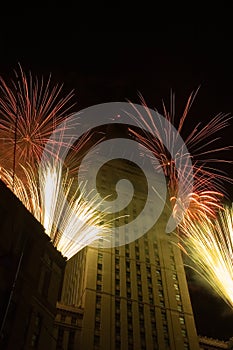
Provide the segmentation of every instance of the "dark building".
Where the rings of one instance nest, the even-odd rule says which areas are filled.
[[[205,337],[199,337],[200,350],[214,350],[229,349],[233,349],[233,339],[231,338],[230,337],[229,341],[219,341],[221,340]]]
[[[76,350],[81,349],[80,344],[80,339],[82,327],[83,313],[83,309],[72,306],[65,305],[59,302],[57,304],[57,314],[55,320],[54,334],[57,340],[56,349],[59,350],[69,349],[70,350],[74,349]]]
[[[8,350],[33,349],[53,349],[57,343],[53,333],[53,329],[56,310],[56,303],[60,296],[64,270],[66,262],[65,258],[54,247],[51,242],[49,237],[45,234],[43,227],[4,184],[1,180],[0,183],[0,292],[0,349]]]

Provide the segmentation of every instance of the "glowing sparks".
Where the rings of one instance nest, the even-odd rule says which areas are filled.
[[[213,216],[216,210],[221,204],[222,193],[226,194],[223,183],[228,182],[232,183],[232,179],[227,176],[217,168],[210,165],[214,164],[227,162],[232,163],[232,161],[228,161],[220,158],[212,157],[218,152],[229,150],[231,147],[214,147],[215,143],[219,138],[218,133],[229,125],[229,121],[232,117],[227,114],[218,114],[208,123],[202,126],[200,123],[195,126],[187,137],[184,136],[184,125],[191,107],[198,92],[191,94],[185,106],[184,111],[178,121],[178,126],[175,120],[175,110],[174,95],[171,95],[171,110],[168,111],[163,103],[164,116],[176,129],[182,137],[192,157],[192,169],[186,168],[184,172],[177,170],[176,164],[183,164],[184,158],[183,150],[181,148],[176,154],[173,160],[167,149],[175,149],[177,142],[176,136],[171,127],[163,131],[167,142],[168,148],[166,148],[160,134],[161,126],[157,123],[146,104],[145,100],[141,97],[142,103],[147,113],[147,119],[142,115],[132,103],[137,115],[132,117],[137,121],[140,131],[130,128],[130,131],[133,136],[159,159],[162,170],[167,178],[169,195],[174,208],[174,213],[180,216],[181,209],[184,205],[184,199],[190,201],[190,206],[188,210],[187,215],[195,216],[201,213],[204,215],[209,214]],[[191,198],[178,198],[177,195],[181,178],[183,186],[189,187],[187,172],[193,172],[194,178],[194,189]],[[151,132],[142,131],[146,129]],[[151,136],[156,135],[156,137]]]
[[[74,181],[73,177],[78,172],[79,166],[92,136],[91,131],[84,135],[71,146],[70,139],[64,139],[64,130],[58,126],[71,115],[71,110],[74,105],[72,101],[73,91],[62,96],[62,85],[52,85],[50,76],[47,81],[34,78],[30,73],[27,77],[20,66],[19,73],[15,72],[15,79],[8,83],[0,76],[0,145],[1,149],[0,162],[1,168],[0,177],[22,202],[25,206],[44,227],[46,232],[50,237],[54,245],[65,255],[69,257],[88,244],[101,237],[110,229],[110,222],[105,215],[98,211],[99,205],[93,192],[85,195],[89,198],[89,202],[83,200],[82,196],[85,191],[84,183],[74,191],[72,187]],[[40,161],[46,144],[54,131],[56,131],[56,139],[51,146],[49,157],[54,158],[54,164],[49,160],[39,167]],[[61,147],[69,151],[62,166],[57,158],[58,151]],[[72,125],[65,124],[65,128],[71,128],[77,125],[79,121],[73,118]],[[100,138],[95,143],[101,142]]]
[[[85,183],[81,183],[74,192],[72,189],[73,179],[68,179],[69,169],[64,172],[60,161],[54,161],[54,163],[43,164],[39,169],[39,177],[30,166],[23,168],[27,182],[22,182],[16,175],[15,180],[15,194],[22,202],[25,206],[45,228],[45,231],[49,236],[54,245],[65,257],[69,258],[86,246],[101,238],[110,238],[114,220],[110,220],[107,213],[101,211],[101,202],[97,201],[97,195],[92,191],[86,193],[86,187]],[[1,175],[4,182],[11,188],[12,182],[12,173],[1,168]],[[40,185],[39,187],[38,178],[40,179]]]
[[[1,93],[0,100],[0,142],[1,150],[0,163],[5,169],[10,170],[13,166],[13,159],[14,153],[16,158],[16,170],[21,171],[18,165],[19,163],[25,167],[29,161],[31,168],[38,164],[46,143],[53,132],[68,114],[73,106],[71,100],[73,96],[73,92],[62,96],[62,85],[52,85],[50,76],[46,82],[43,78],[39,80],[31,75],[27,76],[20,67],[19,74],[15,71],[15,79],[8,83],[0,76],[0,89]]]
[[[218,215],[214,220],[210,221],[208,217],[196,221],[189,219],[184,223],[181,223],[179,226],[181,233],[179,237],[180,243],[180,247],[189,257],[194,264],[193,268],[198,272],[230,307],[233,308],[233,207],[224,206],[224,210],[219,210]]]
[[[60,162],[56,162],[52,165],[43,165],[40,169],[41,197],[41,204],[43,216],[42,222],[54,245],[69,258],[87,245],[91,244],[96,240],[104,237],[107,232],[110,236],[111,228],[111,221],[107,219],[107,214],[100,211],[101,203],[97,201],[97,197],[92,190],[87,195],[85,188],[85,184],[81,184],[72,194],[71,187],[72,189],[73,179],[68,179],[68,170],[62,175],[62,167]],[[84,200],[84,193],[87,200]]]

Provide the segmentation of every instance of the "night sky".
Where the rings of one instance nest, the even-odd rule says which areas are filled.
[[[152,31],[120,31],[121,23],[120,18],[114,27],[109,20],[106,26],[102,25],[103,31],[98,31],[98,26],[91,31],[87,31],[89,25],[82,27],[77,19],[67,24],[62,19],[62,10],[58,15],[51,18],[48,14],[42,21],[39,14],[32,18],[25,14],[19,17],[1,13],[0,34],[1,40],[0,73],[4,78],[13,77],[13,71],[19,62],[25,71],[30,70],[38,76],[52,74],[52,78],[55,83],[64,83],[65,91],[75,90],[78,110],[95,104],[113,101],[125,101],[129,98],[132,102],[140,103],[139,92],[143,95],[149,107],[156,108],[162,113],[162,99],[169,106],[171,88],[175,92],[177,116],[181,113],[190,93],[201,86],[189,116],[187,126],[187,132],[191,131],[193,126],[200,121],[206,122],[220,112],[233,114],[233,32],[229,19],[225,18],[212,17],[205,23],[204,17],[190,22],[188,17],[184,22],[176,21],[160,25],[156,22]],[[226,340],[233,335],[233,312],[216,296],[195,277],[189,272],[189,285],[197,327],[199,334]],[[224,145],[233,145],[232,132],[233,120],[231,126],[219,135]],[[233,200],[233,194],[232,185],[228,185],[228,190]],[[232,176],[232,165],[224,169]],[[228,154],[228,159],[232,159],[232,152]]]

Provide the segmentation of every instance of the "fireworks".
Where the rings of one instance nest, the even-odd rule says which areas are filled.
[[[25,167],[29,163],[34,168],[40,160],[45,145],[52,133],[58,126],[74,105],[72,102],[73,92],[62,95],[62,85],[52,85],[50,76],[46,82],[43,78],[41,79],[33,78],[31,74],[27,77],[20,66],[19,74],[15,71],[15,79],[8,83],[0,76],[0,142],[1,148],[0,165],[8,170],[14,168],[13,159],[15,157],[16,174],[21,171],[21,167],[17,167],[19,163]]]
[[[186,146],[192,157],[192,168],[182,167],[178,170],[176,164],[184,164],[185,155],[183,148],[177,151],[173,160],[168,150],[175,149],[177,142],[176,136],[171,127],[166,129],[163,136],[166,140],[167,148],[165,146],[160,134],[161,126],[157,124],[152,115],[143,98],[141,97],[144,106],[147,113],[147,119],[135,108],[138,117],[133,116],[137,121],[140,131],[134,129],[130,129],[131,134],[142,144],[149,150],[152,151],[156,158],[159,159],[162,170],[167,178],[169,195],[174,208],[173,214],[180,215],[184,206],[184,200],[188,200],[190,204],[189,208],[186,214],[198,217],[201,212],[204,216],[207,214],[211,216],[215,215],[215,210],[221,206],[220,201],[225,193],[223,182],[233,182],[231,179],[215,167],[211,167],[211,164],[228,162],[226,160],[213,157],[217,152],[229,150],[231,147],[214,147],[214,143],[220,137],[214,137],[218,132],[228,126],[231,118],[228,114],[217,114],[211,121],[205,125],[197,124],[186,138],[183,137]],[[178,133],[182,136],[186,119],[191,106],[197,93],[192,93],[188,100],[183,113],[179,120],[177,128]],[[189,199],[184,196],[182,198],[178,196],[180,179],[182,179],[183,186],[188,188],[190,184],[187,174],[192,171],[194,183],[192,192]],[[164,116],[171,124],[175,126],[174,95],[172,95],[170,113],[164,106]],[[142,131],[146,129],[151,132]],[[152,136],[157,134],[157,138]]]
[[[169,182],[173,185],[173,189],[169,188],[170,194],[170,201],[172,205],[173,209],[173,214],[179,221],[184,221],[188,218],[194,220],[198,220],[203,217],[206,218],[214,218],[217,212],[222,206],[221,202],[224,196],[222,193],[211,189],[212,186],[211,179],[208,179],[204,176],[199,175],[199,169],[195,169],[195,171],[193,174],[194,179],[193,190],[188,196],[185,196],[181,199],[177,194],[177,189],[179,185],[176,177],[173,182]],[[185,210],[185,205],[187,202],[186,208]]]
[[[180,243],[180,247],[184,253],[188,255],[191,260],[194,264],[194,266],[190,266],[203,277],[220,297],[232,308],[233,306],[233,224],[233,207],[224,206],[223,210],[219,210],[217,217],[213,220],[211,222],[207,216],[205,220],[203,217],[197,221],[187,219],[185,223],[181,223],[179,227],[181,234],[179,237]]]
[[[80,184],[78,188],[71,194],[73,179],[68,179],[68,170],[62,175],[62,166],[60,162],[56,162],[53,164],[43,164],[40,170],[39,178],[42,185],[40,189],[41,206],[43,215],[42,222],[53,243],[63,254],[69,258],[71,257],[84,247],[92,243],[99,238],[103,238],[106,234],[110,235],[111,224],[111,220],[107,220],[107,214],[100,211],[101,203],[97,201],[97,195],[92,191],[86,194],[85,184]],[[85,194],[86,201],[83,199]]]
[[[16,74],[16,80],[8,84],[0,77],[0,133],[1,153],[0,157],[1,177],[26,207],[45,228],[54,245],[68,257],[73,255],[82,248],[97,239],[111,233],[112,221],[108,219],[107,214],[100,213],[101,203],[97,203],[97,197],[93,191],[87,194],[84,183],[75,189],[74,175],[78,170],[81,158],[85,155],[92,138],[91,131],[84,135],[73,145],[63,137],[67,133],[60,127],[71,113],[73,92],[61,97],[62,85],[51,86],[51,76],[47,81],[34,79],[31,75],[27,76],[20,67],[20,72]],[[169,125],[175,125],[174,98],[172,97],[171,109],[169,113],[164,106],[164,117],[169,122],[162,138],[158,131],[162,128],[157,125],[143,98],[142,103],[148,116],[147,120],[138,112],[137,107],[133,105],[136,113],[136,118],[140,133],[135,129],[130,129],[131,134],[160,160],[161,169],[167,178],[169,195],[175,217],[183,221],[182,225],[191,227],[202,221],[211,223],[217,211],[222,207],[221,200],[224,192],[223,181],[231,181],[227,176],[210,166],[211,163],[224,162],[224,160],[211,158],[210,154],[229,149],[225,147],[219,148],[212,146],[217,139],[215,135],[227,126],[230,119],[229,115],[219,114],[200,129],[199,123],[184,141],[192,157],[192,167],[187,160],[187,166],[182,167],[186,155],[182,149],[177,151],[174,160],[167,149],[174,149],[177,141],[174,131]],[[192,93],[189,98],[177,127],[177,134],[182,134],[186,118],[196,94]],[[50,152],[54,161],[48,160],[39,166],[44,149],[55,130],[57,134],[53,139]],[[193,192],[187,197],[181,195],[187,191],[180,192],[179,183],[181,179],[187,189],[190,185],[189,180],[194,177]],[[60,148],[69,150],[62,166],[57,156]],[[72,121],[76,126],[79,121],[78,117]],[[67,130],[75,125],[64,125]],[[98,137],[96,144],[104,138]],[[152,132],[142,132],[145,128]],[[166,146],[163,141],[165,134]],[[87,200],[83,199],[84,193]],[[209,146],[213,148],[208,151]],[[191,176],[186,176],[190,172]]]
[[[92,243],[100,238],[110,237],[113,220],[108,218],[108,214],[100,211],[101,203],[94,191],[86,192],[86,183],[81,183],[74,192],[72,189],[73,179],[68,177],[69,172],[68,169],[64,172],[61,162],[55,160],[54,163],[44,163],[39,169],[39,175],[35,173],[28,163],[27,168],[23,168],[27,182],[22,182],[16,175],[15,180],[15,194],[22,202],[25,206],[44,227],[46,232],[50,237],[53,244],[60,251],[69,259],[84,247]],[[11,186],[12,182],[12,172],[1,169],[1,177],[5,183]],[[38,177],[40,181],[40,187],[38,183]]]
[[[54,245],[68,257],[74,254],[86,245],[103,236],[110,228],[110,220],[98,210],[100,205],[93,191],[86,193],[85,184],[81,184],[77,187],[74,183],[74,177],[78,171],[81,160],[87,150],[92,137],[91,131],[85,134],[72,145],[69,139],[64,138],[65,132],[60,125],[64,125],[64,120],[68,120],[74,105],[72,99],[74,95],[72,91],[67,94],[63,94],[63,85],[52,85],[51,76],[47,80],[35,78],[30,74],[27,76],[20,66],[19,73],[15,71],[15,79],[8,83],[0,76],[0,144],[1,148],[0,163],[0,175],[2,179],[40,223],[45,227],[45,231],[50,237]],[[47,162],[40,166],[40,162],[45,146],[54,132],[56,132],[56,139],[50,146]],[[63,167],[57,158],[61,147],[68,151]],[[65,129],[71,129],[79,124],[78,118],[72,118],[72,122],[65,123]],[[101,141],[100,136],[95,144]],[[88,201],[83,199],[84,194]]]

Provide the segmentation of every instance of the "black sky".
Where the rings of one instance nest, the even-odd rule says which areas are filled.
[[[200,121],[206,122],[219,112],[229,113],[233,114],[233,34],[227,8],[223,17],[216,12],[214,19],[210,12],[207,19],[204,15],[191,20],[189,16],[184,20],[174,19],[171,23],[166,17],[163,22],[158,23],[156,16],[148,31],[138,31],[143,27],[143,23],[133,23],[132,28],[128,25],[128,31],[121,31],[121,16],[115,21],[96,21],[94,26],[89,17],[80,22],[81,15],[71,16],[72,11],[60,9],[59,14],[51,16],[45,12],[41,18],[41,11],[35,16],[29,16],[26,12],[23,17],[1,12],[0,35],[1,40],[0,75],[9,78],[19,62],[25,70],[29,70],[38,75],[52,73],[54,82],[63,83],[67,91],[74,89],[77,96],[78,110],[94,104],[112,101],[124,101],[128,99],[136,103],[140,102],[138,92],[142,94],[150,108],[155,107],[162,112],[162,99],[169,105],[170,93],[171,89],[176,93],[177,115],[181,112],[190,93],[201,86],[191,111],[188,128]],[[194,306],[198,332],[203,335],[226,339],[233,335],[233,315],[221,300],[214,296],[195,279],[190,278],[189,284],[192,301]],[[232,133],[232,125],[220,135],[224,144],[233,144]],[[228,167],[229,175],[232,176],[232,167]],[[232,187],[229,185],[229,191],[233,195]],[[227,156],[232,159],[232,153]]]

